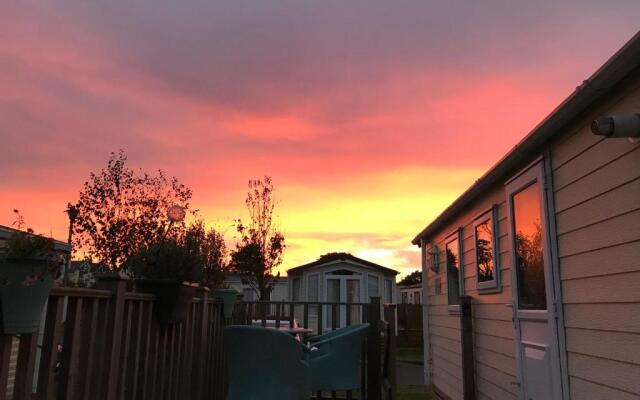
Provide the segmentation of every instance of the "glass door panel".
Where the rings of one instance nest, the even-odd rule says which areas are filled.
[[[360,280],[348,279],[346,282],[347,286],[346,295],[346,302],[351,303],[356,303],[360,302]],[[348,325],[360,322],[360,306],[347,306],[350,307],[350,321],[345,321],[344,325]]]
[[[543,310],[547,309],[545,278],[543,253],[544,249],[541,219],[540,189],[537,181],[513,196],[513,210],[515,242],[516,268],[517,273],[518,309]]]
[[[327,279],[327,302],[337,303],[341,301],[341,279]],[[329,305],[326,310],[326,322],[325,326],[330,329],[332,328],[332,323],[334,318],[333,313],[333,307]],[[339,325],[340,322],[340,307],[336,307],[337,312],[335,319]]]

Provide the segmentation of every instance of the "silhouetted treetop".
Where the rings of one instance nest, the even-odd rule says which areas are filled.
[[[401,285],[406,286],[418,284],[422,282],[422,273],[420,270],[416,270],[405,277],[397,284]]]
[[[354,256],[350,253],[346,252],[329,252],[319,256],[317,261],[331,261],[343,259],[348,258]]]

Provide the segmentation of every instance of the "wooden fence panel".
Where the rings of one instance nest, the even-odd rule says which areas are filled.
[[[155,296],[148,294],[127,291],[127,281],[113,280],[103,285],[101,290],[68,288],[54,288],[47,303],[42,334],[23,335],[15,340],[18,347],[17,366],[12,368],[9,363],[14,336],[0,334],[0,400],[8,398],[23,400],[31,399],[166,400],[175,399],[224,400],[226,380],[225,375],[223,336],[224,320],[221,302],[211,299],[207,290],[201,292],[192,302],[186,318],[181,324],[161,325],[154,316]],[[364,342],[361,364],[361,390],[327,394],[337,398],[381,400],[383,379],[389,380],[387,368],[382,372],[381,349],[386,345],[385,361],[391,346],[381,341],[382,316],[379,299],[374,299],[374,303],[321,303],[291,302],[239,303],[234,312],[233,323],[291,325],[298,324],[295,313],[300,311],[306,328],[314,317],[318,334],[327,328],[336,330],[345,319],[349,323],[372,322],[372,329]],[[15,374],[13,394],[7,390],[10,376]],[[322,320],[323,308],[329,315],[328,321]],[[317,393],[318,398],[323,398],[323,393]]]
[[[399,346],[420,347],[423,343],[423,331],[422,326],[423,317],[421,304],[397,304],[397,311],[398,337]]]
[[[383,368],[383,377],[386,399],[389,400],[397,400],[397,395],[396,390],[397,386],[396,381],[396,328],[397,310],[395,304],[385,304],[384,308],[385,334],[385,346]]]
[[[127,281],[114,280],[104,285],[102,290],[67,288],[54,288],[46,307],[41,350],[37,352],[39,334],[23,334],[16,338],[18,347],[17,365],[12,368],[9,363],[14,339],[13,335],[0,335],[0,400],[10,398],[18,400],[39,399],[116,399],[120,400],[171,399],[224,399],[224,370],[222,346],[222,334],[224,323],[221,303],[208,298],[207,292],[192,301],[186,320],[179,324],[163,325],[157,322],[153,314],[155,297],[150,294],[127,292]],[[13,394],[9,390],[9,376],[13,376]]]

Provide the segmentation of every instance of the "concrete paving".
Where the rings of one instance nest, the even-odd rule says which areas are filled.
[[[423,385],[423,365],[414,364],[405,362],[396,362],[396,373],[397,385]]]

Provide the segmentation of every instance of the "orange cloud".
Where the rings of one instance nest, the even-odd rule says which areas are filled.
[[[125,149],[134,168],[165,169],[194,190],[194,204],[208,221],[228,228],[229,221],[242,214],[246,180],[268,174],[274,178],[281,226],[289,243],[282,270],[313,259],[327,251],[348,251],[406,272],[419,266],[416,249],[409,246],[409,239],[517,141],[636,30],[640,3],[621,4],[604,17],[599,1],[587,0],[578,10],[561,2],[493,7],[469,6],[468,2],[418,3],[399,8],[377,0],[362,3],[323,2],[321,6],[256,5],[249,10],[235,2],[212,2],[189,8],[174,2],[142,2],[133,6],[117,2],[45,5],[38,2],[13,2],[3,7],[0,22],[0,104],[0,224],[11,224],[13,207],[21,209],[31,227],[59,238],[66,238],[65,204],[74,200],[89,172],[103,167],[110,151]],[[604,33],[581,25],[595,16],[617,21]]]

